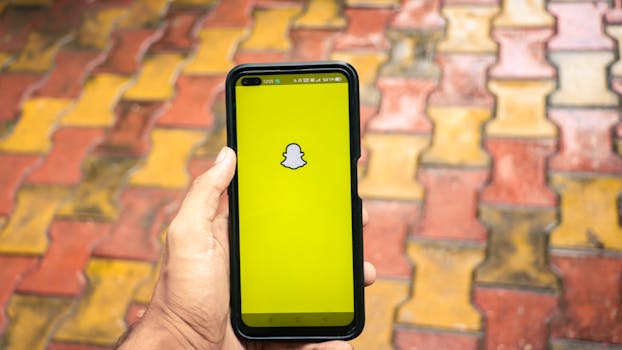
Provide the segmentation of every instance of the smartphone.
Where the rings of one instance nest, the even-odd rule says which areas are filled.
[[[230,250],[231,322],[237,336],[245,340],[316,341],[354,338],[362,331],[364,323],[362,216],[361,201],[357,192],[357,161],[360,156],[358,77],[354,68],[345,62],[311,62],[307,63],[251,64],[237,66],[228,73],[226,84],[228,145],[237,153],[236,173],[228,189]]]

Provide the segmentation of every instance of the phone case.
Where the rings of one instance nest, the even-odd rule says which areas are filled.
[[[357,163],[360,156],[360,137],[358,76],[354,68],[346,62],[326,61],[324,62],[306,62],[269,64],[245,64],[237,66],[230,71],[226,79],[226,93],[227,145],[237,152],[235,84],[240,76],[251,74],[317,73],[326,72],[338,72],[344,74],[349,80],[350,144],[351,189],[353,245],[352,250],[354,275],[354,320],[350,325],[343,327],[248,327],[242,322],[241,313],[240,272],[238,228],[238,182],[237,171],[228,189],[229,203],[229,231],[230,253],[230,290],[231,322],[234,331],[239,338],[248,341],[309,341],[346,340],[353,339],[362,332],[364,324],[364,290],[363,267],[362,210],[362,204],[357,192]]]

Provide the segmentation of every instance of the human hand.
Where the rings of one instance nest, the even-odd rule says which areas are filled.
[[[229,288],[228,206],[219,211],[219,203],[234,174],[236,159],[234,151],[229,148],[223,148],[211,169],[196,179],[183,202],[179,212],[169,227],[160,276],[151,301],[142,319],[121,345],[120,349],[282,349],[351,349],[349,342],[335,341],[316,344],[286,343],[241,343],[234,334],[230,323]],[[371,285],[375,279],[375,267],[365,261],[365,285]]]

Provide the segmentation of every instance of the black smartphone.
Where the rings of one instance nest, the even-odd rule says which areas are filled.
[[[236,174],[229,188],[229,215],[231,278],[231,323],[238,337],[247,340],[321,341],[335,339],[352,339],[362,332],[364,321],[362,214],[361,201],[357,192],[357,161],[360,156],[358,77],[354,68],[345,62],[310,62],[306,63],[250,64],[237,66],[229,72],[226,82],[228,144],[237,154]]]

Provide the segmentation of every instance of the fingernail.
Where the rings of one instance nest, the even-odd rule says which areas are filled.
[[[220,162],[225,159],[226,153],[226,147],[223,147],[219,153],[215,161],[215,164]]]

